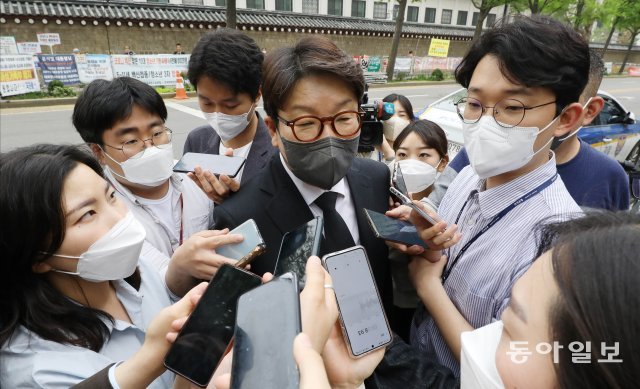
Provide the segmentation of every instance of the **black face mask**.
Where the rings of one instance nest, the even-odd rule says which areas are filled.
[[[326,190],[330,189],[346,175],[356,155],[359,141],[359,136],[351,139],[341,139],[333,137],[324,138],[316,141],[307,143],[293,142],[280,137],[284,146],[286,159],[288,165],[294,175],[306,183]]]

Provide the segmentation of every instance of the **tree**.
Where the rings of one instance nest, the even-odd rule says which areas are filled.
[[[402,33],[403,24],[404,24],[405,11],[407,4],[407,0],[399,0],[398,13],[396,17],[396,21],[394,35],[392,41],[391,51],[389,55],[386,74],[387,74],[387,80],[392,82],[393,78],[396,59],[400,40]]]
[[[610,43],[613,35],[618,25],[621,20],[621,15],[624,11],[627,5],[630,0],[605,0],[603,4],[603,20],[605,20],[605,25],[610,26],[610,30],[603,49],[601,57],[604,57]]]
[[[618,25],[621,30],[627,31],[630,35],[630,39],[626,53],[618,73],[622,74],[626,65],[636,38],[640,32],[640,1],[635,0],[628,3],[626,5],[621,11]]]
[[[475,30],[473,40],[474,43],[481,35],[482,31],[482,26],[486,18],[491,10],[495,7],[506,4],[510,2],[510,0],[472,0],[474,7],[478,9],[479,13]]]
[[[229,28],[235,29],[236,27],[236,21],[237,17],[236,8],[236,0],[226,0],[226,27]]]

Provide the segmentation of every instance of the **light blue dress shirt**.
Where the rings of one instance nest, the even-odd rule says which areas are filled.
[[[113,282],[118,297],[131,319],[132,323],[115,320],[114,326],[105,321],[112,335],[98,353],[85,348],[45,340],[21,327],[14,333],[9,342],[0,349],[0,388],[68,388],[78,383],[115,362],[123,361],[131,357],[143,344],[146,330],[159,311],[171,304],[170,294],[158,271],[142,257],[138,266],[141,277],[141,284],[138,292],[123,279]],[[175,375],[166,371],[152,383],[148,388],[172,388]],[[114,374],[111,370],[110,380],[114,388],[118,388],[117,383],[113,380]]]

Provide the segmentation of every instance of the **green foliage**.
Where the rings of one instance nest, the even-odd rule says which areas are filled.
[[[49,91],[50,97],[58,98],[61,97],[71,97],[76,96],[76,93],[74,89],[69,87],[61,86],[56,86],[51,90]]]
[[[431,74],[429,78],[430,80],[435,81],[440,81],[444,80],[444,73],[439,69],[435,69]]]
[[[12,100],[22,100],[33,99],[54,98],[73,97],[77,95],[76,91],[73,88],[64,86],[54,85],[54,87],[49,91],[32,92],[24,94],[13,96],[9,96],[5,99]]]
[[[48,84],[48,92],[50,93],[57,87],[64,87],[64,85],[62,81],[55,79]]]

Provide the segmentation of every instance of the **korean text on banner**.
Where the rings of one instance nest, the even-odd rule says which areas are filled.
[[[369,72],[380,72],[381,70],[381,58],[376,56],[377,57],[370,57],[369,60],[368,67],[366,70]]]
[[[59,45],[61,44],[60,35],[57,33],[38,33],[37,35],[38,43],[41,45],[51,46],[55,45]]]
[[[410,57],[397,57],[394,69],[395,72],[409,72],[411,69],[412,62],[412,58]]]
[[[40,87],[35,68],[31,55],[2,55],[0,58],[0,93],[3,97],[28,93],[33,92],[40,91]]]
[[[439,57],[447,57],[450,43],[450,40],[446,40],[442,39],[432,38],[431,41],[428,53],[428,56]]]
[[[60,80],[65,85],[79,84],[80,81],[74,55],[68,54],[70,55],[38,55],[39,65],[42,71],[43,77],[45,84],[49,84],[52,80]]]
[[[42,53],[40,45],[38,42],[18,42],[17,45],[19,54],[28,54],[33,55]]]
[[[10,55],[17,54],[19,53],[16,44],[15,38],[12,36],[0,36],[0,54],[5,55]]]
[[[102,54],[87,54],[85,55],[75,55],[75,59],[78,71],[80,82],[87,84],[97,79],[113,80],[113,72],[111,66],[110,56]]]
[[[111,55],[113,71],[115,77],[121,77],[125,76],[134,78],[153,86],[162,86],[175,85],[176,79],[176,71],[181,72],[186,72],[188,67],[189,55],[181,55],[160,54],[156,55]]]

